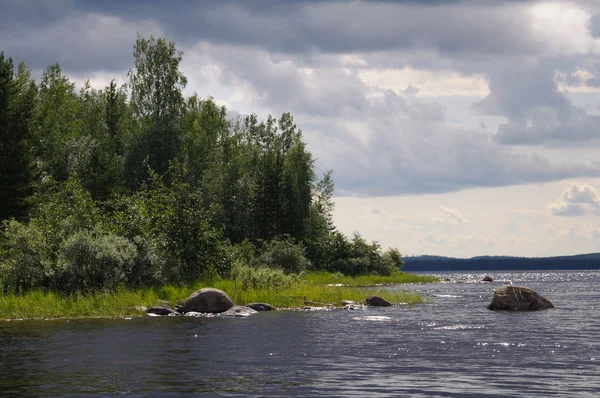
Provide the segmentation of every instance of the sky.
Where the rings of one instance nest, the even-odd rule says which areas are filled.
[[[431,254],[464,257],[483,255],[545,256],[600,252],[600,1],[453,0],[360,0],[218,0],[209,1],[57,0],[0,0],[0,51],[18,61],[26,61],[38,77],[46,66],[59,62],[64,72],[80,85],[87,79],[100,89],[114,78],[125,84],[127,71],[133,67],[133,47],[137,34],[166,37],[184,52],[181,69],[188,78],[187,95],[211,96],[234,115],[255,113],[262,118],[290,111],[315,157],[318,175],[332,168],[336,186],[334,219],[340,231],[351,235],[355,231],[385,247],[396,247],[405,255]]]

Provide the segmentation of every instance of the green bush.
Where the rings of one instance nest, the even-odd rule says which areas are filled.
[[[51,247],[43,231],[34,224],[25,224],[12,220],[4,222],[2,234],[2,247],[3,259],[0,265],[0,290],[7,292],[18,292],[40,287],[52,288],[52,282],[55,272],[53,265]]]
[[[283,270],[262,266],[252,267],[239,262],[233,266],[231,273],[231,278],[234,282],[235,286],[245,290],[251,289],[270,290],[277,290],[287,288],[298,282],[299,276],[295,274],[286,274]]]
[[[402,268],[403,263],[400,252],[396,249],[390,249],[386,252],[382,254],[380,245],[374,241],[369,243],[356,232],[351,240],[339,232],[334,232],[330,248],[332,261],[325,268],[331,272],[340,272],[346,275],[353,276],[371,274],[375,274],[384,276],[388,276]]]
[[[260,264],[268,266],[272,268],[281,269],[287,273],[301,273],[310,267],[310,261],[304,256],[305,248],[293,239],[289,238],[287,239],[276,239],[266,244],[265,249],[258,260]]]
[[[58,265],[63,274],[61,278],[62,290],[73,292],[77,291],[108,290],[114,290],[121,284],[126,283],[126,276],[131,272],[137,252],[136,247],[125,238],[114,235],[95,234],[88,231],[80,231],[67,239],[64,243],[58,259]]]

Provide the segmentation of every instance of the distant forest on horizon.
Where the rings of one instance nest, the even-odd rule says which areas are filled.
[[[404,270],[413,272],[418,271],[483,271],[506,270],[591,270],[600,269],[600,252],[568,256],[538,257],[494,256],[480,256],[469,258],[457,258],[441,256],[435,256],[429,255],[404,257]]]

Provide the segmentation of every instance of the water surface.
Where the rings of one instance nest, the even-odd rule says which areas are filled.
[[[245,319],[168,317],[97,320],[13,321],[0,323],[0,396],[65,396],[88,397],[111,396],[293,396],[328,396],[501,397],[600,396],[600,321],[597,307],[600,300],[600,273],[594,271],[570,272],[518,272],[490,273],[496,282],[480,284],[483,274],[469,273],[438,274],[450,281],[438,284],[391,287],[419,291],[427,300],[427,304],[410,307],[372,308],[362,311],[297,312],[291,311],[264,313]],[[557,308],[533,313],[492,312],[486,309],[494,289],[507,283],[523,284],[535,289],[553,302]]]

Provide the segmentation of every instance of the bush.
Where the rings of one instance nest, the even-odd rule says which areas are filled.
[[[305,250],[303,246],[299,244],[294,240],[289,238],[287,239],[277,239],[267,243],[264,251],[261,255],[258,260],[261,264],[273,268],[281,269],[287,273],[301,273],[310,267],[310,261],[306,259],[304,254]]]
[[[0,290],[6,292],[17,292],[39,287],[51,287],[54,273],[51,247],[43,231],[33,224],[25,224],[12,220],[4,222],[2,244],[3,261],[0,265]]]
[[[120,285],[137,286],[155,284],[164,280],[165,268],[165,262],[155,252],[153,247],[141,237],[136,237],[131,241],[123,237],[112,234],[81,231],[67,239],[64,243],[58,259],[58,266],[62,273],[59,289],[68,292],[102,290],[114,290]]]
[[[114,235],[95,234],[88,231],[80,231],[67,239],[64,243],[58,261],[58,265],[63,274],[61,278],[61,290],[70,292],[98,290],[114,290],[121,284],[126,283],[126,276],[132,271],[137,251],[136,247],[125,238]]]
[[[331,247],[331,255],[332,261],[327,265],[327,269],[331,272],[340,272],[346,275],[353,276],[368,274],[376,274],[384,276],[388,276],[402,268],[403,263],[400,252],[396,249],[390,249],[382,255],[380,246],[376,241],[369,243],[356,232],[351,241],[342,234],[336,231],[333,235]]]
[[[231,271],[231,277],[235,285],[243,290],[253,289],[268,290],[278,290],[287,288],[299,281],[299,276],[295,274],[287,274],[282,270],[262,266],[256,267],[252,267],[239,262],[234,265]]]

